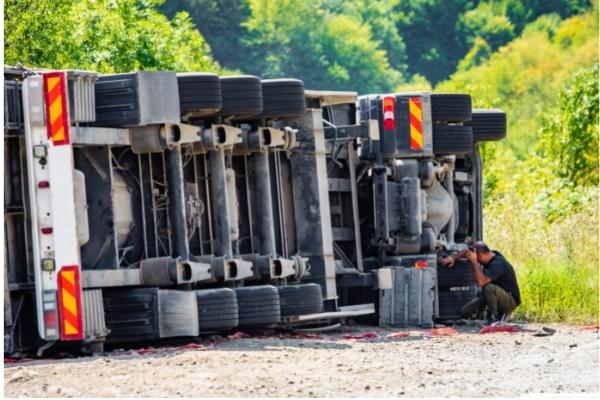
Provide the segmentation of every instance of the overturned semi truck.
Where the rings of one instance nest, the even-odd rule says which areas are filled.
[[[5,66],[4,154],[5,254],[4,266],[5,354],[41,352],[52,346],[98,352],[107,343],[140,342],[267,327],[325,329],[351,317],[371,323],[396,326],[430,326],[435,320],[457,318],[459,307],[478,294],[467,264],[459,262],[452,270],[438,269],[437,259],[482,237],[482,166],[477,144],[506,136],[506,116],[501,110],[472,110],[469,94],[398,93],[359,96],[353,92],[306,91],[302,81],[294,79],[266,79],[246,75],[221,77],[207,73],[139,72],[104,76],[88,71],[39,71]]]

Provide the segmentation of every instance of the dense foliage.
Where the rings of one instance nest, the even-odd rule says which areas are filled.
[[[302,79],[312,88],[356,90],[360,92],[390,91],[413,83],[438,82],[444,80],[459,67],[463,70],[480,64],[489,58],[493,52],[519,35],[527,24],[541,15],[554,13],[559,19],[590,9],[589,0],[310,0],[81,0],[35,1],[7,0],[5,10],[5,57],[7,64],[19,62],[38,66],[91,68],[102,71],[119,71],[137,69],[194,69],[242,71],[266,77],[292,76]]]
[[[7,0],[5,4],[5,63],[10,64],[20,63],[41,68],[66,68],[87,69],[105,72],[119,72],[143,69],[150,70],[162,69],[171,70],[218,70],[218,64],[213,61],[208,46],[185,12],[178,13],[170,20],[155,8],[163,2],[155,0],[35,0]]]
[[[546,115],[543,121],[543,129],[542,140],[539,147],[540,155],[549,162],[553,172],[572,186],[595,186],[598,182],[598,167],[599,163],[598,154],[599,136],[598,129],[599,113],[598,90],[598,64],[594,65],[575,74],[560,92],[556,109]]]
[[[168,0],[163,8],[169,16],[180,10],[189,12],[200,31],[213,49],[215,57],[224,67],[272,77],[276,74],[294,76],[304,80],[314,87],[335,89],[341,87],[367,92],[393,89],[408,82],[427,80],[435,84],[447,78],[467,54],[476,53],[471,59],[471,64],[483,62],[492,52],[519,36],[527,24],[542,15],[552,13],[562,18],[590,9],[590,0],[353,0],[314,0],[306,1],[284,0]],[[332,34],[336,34],[334,46],[328,45]],[[353,80],[346,77],[358,73],[358,77]],[[364,72],[363,68],[372,68],[372,73]]]

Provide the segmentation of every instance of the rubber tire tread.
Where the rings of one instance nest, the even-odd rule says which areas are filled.
[[[255,115],[261,113],[263,108],[262,97],[262,85],[259,77],[248,75],[242,75],[238,76],[221,77],[222,108],[219,114],[223,116],[246,117]]]
[[[467,94],[431,94],[431,112],[433,122],[463,122],[471,120],[472,114],[472,105],[471,96]]]
[[[245,300],[238,301],[238,307],[251,307],[260,306],[274,302],[279,302],[279,298],[264,298],[253,301]]]
[[[232,304],[237,304],[237,299],[233,299],[235,300],[215,301],[202,301],[202,305],[204,306],[208,306],[210,307],[222,305],[223,306],[228,306]]]
[[[238,326],[239,319],[236,293],[231,289],[223,288],[217,289],[196,290],[196,298],[198,309],[198,325],[200,333],[207,332],[213,332],[216,330],[228,330]]]
[[[263,112],[257,117],[264,118],[300,117],[305,113],[306,105],[304,84],[301,80],[293,79],[271,79],[262,81],[263,101]]]
[[[268,285],[235,288],[238,299],[239,327],[254,327],[269,326],[280,322],[280,316],[281,318],[279,295],[276,287]]]
[[[177,75],[179,93],[180,105],[182,115],[190,113],[197,113],[203,115],[210,115],[219,111],[222,106],[222,100],[220,79],[217,75],[206,73],[188,73]]]
[[[506,114],[504,111],[497,109],[473,109],[472,120],[465,123],[466,126],[472,126],[473,138],[475,142],[486,141],[497,141],[505,138],[507,133],[507,123]]]
[[[282,286],[278,288],[279,292],[282,316],[303,315],[313,314],[322,312],[323,304],[322,292],[320,285],[313,283],[308,284]]]
[[[432,133],[433,141],[433,151],[434,155],[466,154],[471,152],[473,148],[473,136],[471,127],[459,125],[433,125]]]

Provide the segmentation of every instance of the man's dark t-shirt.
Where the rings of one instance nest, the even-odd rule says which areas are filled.
[[[498,252],[494,251],[495,255],[488,264],[484,265],[483,273],[490,278],[492,282],[510,293],[518,306],[521,302],[520,293],[515,273],[511,264]]]

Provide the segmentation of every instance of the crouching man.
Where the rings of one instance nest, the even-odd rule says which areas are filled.
[[[497,322],[503,317],[512,313],[521,302],[519,289],[513,266],[497,251],[491,251],[484,242],[476,242],[470,248],[441,260],[442,265],[451,268],[459,258],[466,257],[470,262],[475,283],[482,288],[482,296],[476,298],[462,307],[461,312],[464,318],[469,318],[474,313],[486,308],[492,315],[488,315],[489,323]]]

